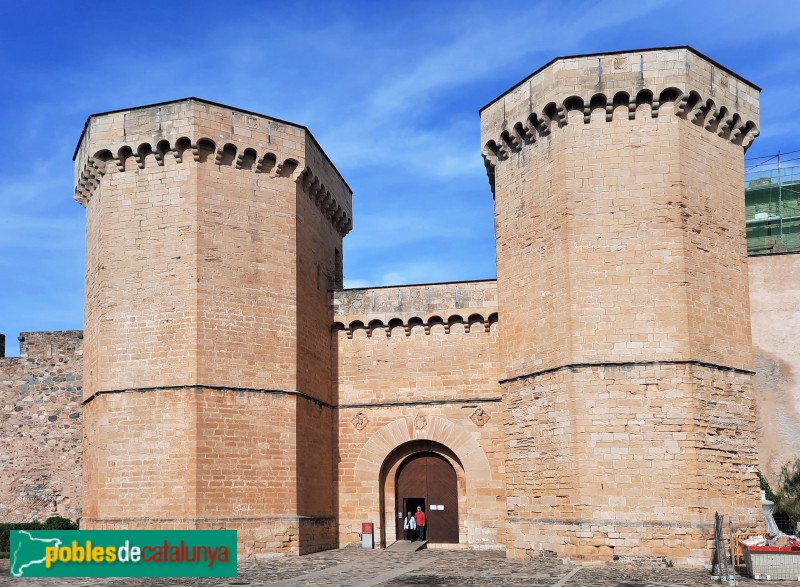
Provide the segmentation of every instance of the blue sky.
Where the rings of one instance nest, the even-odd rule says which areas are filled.
[[[800,2],[709,1],[431,2],[165,2],[101,3],[54,1],[22,2],[0,1],[0,187],[0,331],[7,335],[7,355],[17,354],[16,334],[21,331],[83,328],[84,209],[73,201],[72,154],[88,114],[194,96],[308,125],[354,191],[354,229],[345,240],[345,280],[351,286],[488,278],[495,277],[492,201],[480,154],[478,108],[554,57],[562,55],[689,44],[762,87],[760,135],[747,155],[756,156],[800,148]]]

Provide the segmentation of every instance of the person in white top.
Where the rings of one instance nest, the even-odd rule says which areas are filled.
[[[414,517],[411,512],[407,512],[407,516],[405,517],[403,522],[404,534],[406,540],[413,541],[415,536],[416,525],[416,521]]]

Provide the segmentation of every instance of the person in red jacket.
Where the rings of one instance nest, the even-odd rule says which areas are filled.
[[[414,516],[416,522],[418,537],[419,540],[426,540],[426,518],[425,514],[420,506],[418,506],[417,511]]]

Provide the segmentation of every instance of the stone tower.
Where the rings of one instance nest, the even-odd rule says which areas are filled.
[[[751,393],[751,354],[743,192],[743,152],[758,133],[759,88],[692,49],[683,47],[555,59],[481,110],[483,152],[495,198],[500,324],[500,359],[506,432],[507,546],[510,558],[541,550],[584,560],[664,556],[683,563],[706,563],[714,511],[732,516],[737,527],[757,524],[760,515]]]
[[[84,528],[237,528],[242,554],[265,551],[303,553],[337,546],[333,410],[335,390],[331,378],[328,289],[342,284],[342,238],[351,228],[351,191],[306,127],[193,98],[150,106],[94,115],[88,119],[76,153],[76,199],[87,208],[85,359]]]

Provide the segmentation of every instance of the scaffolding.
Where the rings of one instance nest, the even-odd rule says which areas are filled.
[[[795,251],[800,251],[800,150],[787,153],[749,159],[745,160],[745,194],[748,255],[757,255]]]

